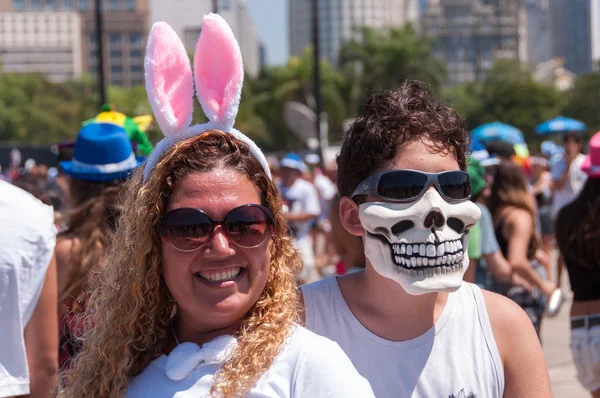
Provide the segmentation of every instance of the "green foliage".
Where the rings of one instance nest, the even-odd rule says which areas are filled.
[[[440,61],[433,57],[433,39],[420,35],[410,24],[402,28],[387,28],[378,30],[370,28],[361,28],[356,31],[357,38],[343,46],[340,53],[340,67],[347,80],[348,87],[347,96],[350,102],[349,107],[351,113],[360,112],[362,105],[373,90],[384,89],[394,89],[407,79],[419,80],[430,84],[433,90],[438,92],[446,77],[446,71],[444,66]]]
[[[81,121],[88,117],[92,116],[97,103],[94,89],[87,81],[58,84],[49,82],[41,76],[36,74],[1,74],[0,79],[0,141],[7,141],[46,144],[74,138],[79,130]]]
[[[600,103],[600,73],[597,71],[581,75],[577,80],[573,88],[568,93],[567,98],[563,112],[563,116],[571,117],[583,121],[588,127],[588,134],[593,134],[600,130],[600,112],[598,112],[598,106]]]
[[[444,96],[467,121],[468,128],[472,129],[482,124],[495,121],[499,121],[510,124],[520,129],[524,134],[528,142],[540,141],[539,137],[534,137],[534,129],[537,124],[560,114],[564,101],[564,95],[551,86],[534,81],[531,72],[516,60],[505,60],[497,60],[483,81],[467,83],[445,91]]]

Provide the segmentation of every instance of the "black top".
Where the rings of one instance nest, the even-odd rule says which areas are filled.
[[[574,295],[574,301],[588,301],[600,299],[600,258],[586,258],[580,253],[576,253],[574,248],[567,243],[560,235],[568,235],[568,231],[563,230],[564,234],[557,234],[558,245],[564,258],[566,268],[569,276],[571,288]],[[557,227],[564,226],[565,217],[573,217],[572,213],[565,213],[566,207],[581,206],[577,201],[569,204],[559,212],[556,223]],[[579,216],[585,217],[585,212]]]
[[[501,251],[504,257],[507,258],[508,252],[508,241],[504,237],[502,232],[505,220],[502,218],[495,228],[495,235]],[[530,261],[535,255],[534,251],[530,240],[528,250],[527,257]]]

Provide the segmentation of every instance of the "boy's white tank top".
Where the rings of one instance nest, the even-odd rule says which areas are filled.
[[[309,285],[301,286],[304,297],[307,328],[338,343],[349,357],[360,374],[369,381],[377,398],[395,397],[432,398],[502,398],[504,390],[504,371],[492,331],[482,293],[476,285],[465,283],[455,292],[450,293],[446,306],[432,328],[420,336],[408,341],[397,342],[386,340],[374,334],[362,325],[352,313],[344,300],[335,277],[331,277]]]

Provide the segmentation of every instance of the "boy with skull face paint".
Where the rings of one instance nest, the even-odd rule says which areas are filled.
[[[480,209],[470,201],[470,182],[465,172],[468,135],[464,121],[447,105],[440,102],[420,83],[407,81],[397,91],[376,93],[367,102],[364,113],[348,130],[338,157],[338,189],[341,196],[340,217],[345,230],[363,239],[367,261],[365,270],[341,277],[333,277],[302,287],[306,327],[335,341],[343,348],[361,375],[368,379],[377,397],[454,397],[551,396],[549,379],[539,340],[526,314],[510,300],[461,281],[469,263],[467,252],[469,231],[480,217]]]

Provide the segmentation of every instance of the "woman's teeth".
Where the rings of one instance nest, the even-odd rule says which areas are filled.
[[[201,278],[210,282],[221,282],[230,281],[234,279],[241,273],[242,269],[241,267],[237,267],[231,269],[218,272],[197,272],[196,274],[201,277]]]

